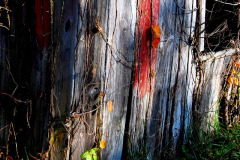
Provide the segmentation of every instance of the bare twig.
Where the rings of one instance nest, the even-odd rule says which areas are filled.
[[[4,7],[0,6],[0,10],[3,10],[1,9],[8,11],[9,12],[13,12],[7,8],[9,7]]]
[[[94,109],[87,112],[81,113],[73,112],[71,115],[71,117],[74,117],[74,115],[82,116],[83,115],[89,114],[97,110],[101,107],[103,106],[101,105],[98,106],[98,107]]]
[[[9,97],[15,101],[15,102],[27,104],[31,102],[29,100],[23,101],[14,97],[13,95],[6,93],[0,91],[0,95],[5,95]]]
[[[0,130],[1,131],[7,127],[9,126],[7,125],[2,128]]]
[[[132,66],[124,59],[120,57],[117,53],[120,53],[122,56],[122,53],[118,51],[118,49],[113,45],[115,44],[111,44],[109,41],[109,38],[107,36],[103,31],[101,27],[99,26],[98,22],[96,22],[96,26],[99,31],[99,32],[101,35],[103,39],[110,48],[113,54],[119,59],[118,62],[119,62],[125,66],[129,68],[132,68]]]
[[[4,23],[0,23],[0,27],[4,28],[8,30],[11,30],[6,26],[2,24]]]
[[[22,103],[30,106],[27,106],[27,112],[26,114],[27,124],[30,129],[30,124],[29,119],[31,118],[32,110],[32,101],[31,100],[27,100],[25,101],[15,98],[13,95],[3,92],[0,91],[0,95],[5,95],[9,97],[13,100],[18,103]]]
[[[16,86],[12,93],[13,96],[16,91],[18,87],[18,85],[16,81],[15,80],[10,68],[10,64],[7,56],[6,57],[6,62],[7,62],[6,66],[8,71],[11,76],[13,81]]]
[[[12,121],[10,124],[8,138],[8,143],[9,141],[11,132],[11,128],[12,129],[14,136],[15,141],[16,151],[18,159],[19,159],[18,149],[16,135],[15,131]],[[7,143],[7,153],[8,155],[8,150],[9,146]]]
[[[28,127],[30,128],[30,124],[29,119],[31,119],[32,111],[32,101],[31,100],[27,102],[29,103],[29,109],[28,109],[28,105],[27,108],[26,118]],[[29,110],[30,109],[30,112],[29,114]]]
[[[217,2],[218,2],[223,4],[235,6],[239,6],[240,4],[240,3],[230,3],[217,0],[214,1]]]
[[[40,160],[39,159],[35,157],[29,153],[29,156],[36,160]]]
[[[225,21],[219,25],[213,32],[208,35],[208,38],[216,34],[217,33],[223,32],[228,26],[227,25],[227,21]]]

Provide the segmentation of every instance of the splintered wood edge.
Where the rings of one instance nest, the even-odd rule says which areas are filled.
[[[201,56],[199,57],[201,61],[206,61],[211,60],[215,58],[220,58],[225,56],[229,56],[234,54],[238,52],[239,52],[239,48],[235,49],[229,49],[217,52],[210,52],[206,54],[208,55]]]

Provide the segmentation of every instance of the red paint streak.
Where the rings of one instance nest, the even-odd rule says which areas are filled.
[[[138,27],[138,31],[137,38],[139,42],[140,40],[140,44],[137,44],[138,48],[138,52],[136,54],[137,59],[135,63],[135,81],[134,86],[137,87],[138,85],[138,90],[140,94],[140,97],[144,96],[146,93],[150,93],[152,88],[154,87],[154,77],[156,69],[157,52],[157,48],[152,47],[151,44],[152,41],[151,36],[151,26],[160,24],[159,23],[159,10],[160,0],[140,0],[138,12],[139,20]]]
[[[49,44],[50,28],[50,0],[35,0],[35,4],[36,20],[36,28],[35,28],[37,36],[37,40],[39,49],[48,48]]]

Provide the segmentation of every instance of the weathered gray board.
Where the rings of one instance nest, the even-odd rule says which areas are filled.
[[[178,144],[182,143],[187,138],[187,131],[194,114],[211,113],[202,118],[207,122],[208,116],[213,117],[215,112],[223,77],[222,72],[224,72],[231,58],[222,56],[204,60],[204,56],[200,57],[203,61],[201,71],[198,70],[199,64],[199,57],[192,51],[193,45],[188,41],[194,35],[197,12],[197,2],[193,0],[188,1],[182,0],[160,0],[160,6],[159,25],[162,30],[161,41],[158,48],[157,66],[154,91],[143,97],[138,97],[138,92],[133,86],[133,70],[136,51],[136,27],[138,20],[138,0],[108,0],[104,1],[90,0],[72,0],[64,1],[52,1],[52,14],[51,46],[48,51],[44,50],[42,59],[38,58],[39,53],[25,45],[22,52],[35,53],[32,58],[38,60],[40,69],[33,64],[26,65],[32,69],[31,73],[27,74],[27,78],[22,77],[23,73],[22,63],[28,63],[29,59],[25,57],[17,59],[15,53],[11,54],[10,64],[19,69],[19,73],[14,71],[14,76],[18,76],[17,83],[26,80],[31,83],[27,91],[22,98],[31,100],[34,105],[33,113],[34,117],[30,118],[31,129],[26,129],[27,122],[22,131],[28,131],[27,147],[32,147],[31,152],[41,152],[41,147],[47,146],[50,140],[50,150],[49,154],[52,159],[80,159],[80,155],[87,149],[98,146],[100,140],[106,140],[106,148],[101,150],[101,159],[121,159],[123,153],[127,151],[123,143],[125,137],[130,143],[126,143],[133,151],[146,146],[150,157],[159,157],[160,150],[167,146],[171,147],[175,153]],[[12,118],[6,116],[6,105],[11,103],[7,101],[0,104],[0,136],[1,146],[6,146],[8,131]],[[0,91],[11,94],[12,88],[8,89],[11,75],[6,66],[6,50],[1,49],[0,55],[1,73]],[[51,142],[51,137],[56,137],[57,131],[65,132],[64,142]],[[1,48],[10,47],[8,40],[3,33],[1,27]],[[113,110],[109,114],[107,104],[108,100],[113,102]],[[20,25],[14,28],[20,36],[20,28],[27,29]],[[23,45],[26,41],[18,41],[17,47]],[[103,100],[97,97],[103,91]],[[45,92],[43,98],[39,98],[41,92]],[[36,45],[34,41],[27,40],[31,43]],[[23,118],[27,114],[20,113]],[[70,121],[65,122],[68,116]],[[202,122],[203,128],[207,126]],[[17,133],[23,132],[16,129]],[[20,14],[24,18],[26,14]],[[9,110],[15,111],[14,107]],[[97,24],[100,28],[96,29]]]
[[[162,31],[160,46],[158,50],[157,67],[156,72],[154,93],[142,100],[137,99],[135,93],[133,93],[132,106],[132,111],[129,132],[133,142],[137,145],[138,140],[144,138],[142,133],[146,132],[145,143],[148,149],[148,154],[157,156],[162,148],[168,145],[175,150],[178,141],[182,141],[185,137],[186,132],[191,120],[194,88],[196,87],[196,65],[194,62],[192,48],[188,43],[188,39],[193,36],[196,16],[196,1],[174,1],[160,0],[160,27]],[[146,105],[150,105],[146,107],[150,112],[146,116],[146,109],[141,108]],[[139,119],[135,118],[135,117],[140,114]],[[140,120],[142,124],[136,125]],[[137,113],[135,108],[139,108]]]
[[[80,77],[75,83],[73,95],[74,99],[73,104],[77,105],[82,91],[89,99],[94,93],[90,93],[93,88],[95,88],[104,93],[104,97],[97,112],[101,112],[98,118],[99,123],[96,120],[98,113],[92,114],[93,113],[87,114],[80,118],[76,128],[78,129],[72,139],[71,155],[71,159],[76,159],[88,148],[93,147],[94,143],[99,145],[96,137],[106,141],[106,148],[102,150],[102,159],[120,159],[122,154],[123,142],[125,127],[127,107],[130,94],[129,90],[131,85],[132,63],[134,59],[134,32],[136,20],[136,2],[132,1],[107,1],[103,2],[99,1],[92,2],[82,1],[81,4],[82,13],[86,13],[82,15],[82,19],[80,19],[82,28],[80,29],[79,44],[77,51],[76,50],[75,74],[80,73],[77,77]],[[89,104],[96,99],[80,102],[76,111],[88,112],[94,109]],[[110,114],[106,105],[107,101],[112,101],[114,108]],[[92,33],[91,30],[94,29],[97,22],[102,31],[96,33]],[[86,29],[90,30],[89,34],[90,35],[86,35]],[[89,9],[89,14],[85,11],[85,7]],[[85,71],[79,72],[80,71],[85,67]],[[83,59],[78,57],[84,55]],[[82,81],[83,77],[87,78]]]

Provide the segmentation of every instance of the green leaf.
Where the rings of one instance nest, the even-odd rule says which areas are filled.
[[[89,153],[93,155],[93,160],[97,160],[97,153],[96,152],[100,149],[98,148],[94,148],[90,150],[92,151]]]
[[[92,155],[87,155],[86,158],[86,160],[93,160]]]
[[[89,149],[84,152],[81,156],[81,158],[86,158],[86,160],[97,160],[97,153],[96,152],[100,149],[98,148],[91,148],[93,149]]]
[[[96,152],[93,156],[93,160],[97,160],[97,157]]]
[[[91,151],[92,154],[94,152],[95,153],[100,149],[98,148],[92,148]]]
[[[92,149],[87,149],[81,156],[81,158],[86,158],[89,154],[90,156],[89,151]]]

